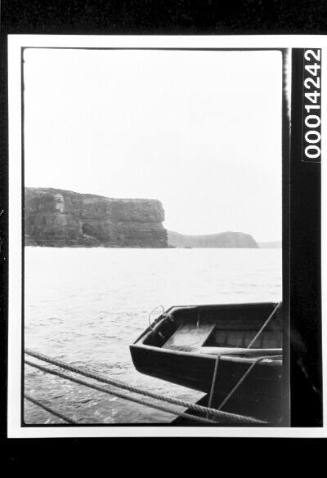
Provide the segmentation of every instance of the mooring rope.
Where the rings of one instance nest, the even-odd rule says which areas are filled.
[[[202,417],[191,415],[187,413],[174,410],[169,407],[165,407],[151,403],[114,391],[109,390],[101,386],[92,384],[86,381],[72,377],[62,372],[48,368],[32,362],[25,360],[26,364],[42,371],[71,381],[80,385],[83,385],[101,392],[114,396],[146,406],[160,411],[178,416],[204,424],[217,424],[217,421],[212,420]],[[31,397],[24,395],[27,399],[56,416],[71,423],[77,423],[60,414],[38,402]]]
[[[149,327],[152,331],[154,325],[157,320],[158,319],[163,316],[165,310],[163,305],[159,304],[159,305],[152,309],[148,315],[148,319]],[[151,320],[152,314],[160,308],[161,309],[161,313],[152,323]]]
[[[26,348],[25,353],[33,357],[51,364],[98,381],[119,388],[161,401],[186,408],[205,416],[211,416],[223,421],[226,423],[253,424],[266,424],[266,422],[255,418],[232,413],[219,411],[218,410],[187,402],[183,400],[161,395],[153,392],[146,391],[138,387],[132,386],[116,380],[107,378],[101,375],[86,371],[65,363],[59,360],[50,358],[43,354],[35,352]]]
[[[249,367],[230,391],[227,395],[222,401],[218,407],[218,410],[221,410],[224,405],[228,402],[231,397],[237,390],[241,385],[252,370],[256,365],[258,363],[269,357],[258,357]],[[260,336],[266,327],[270,322],[281,305],[279,302],[274,308],[258,331],[254,337],[250,342],[247,347],[249,350],[252,346]],[[283,357],[279,355],[280,356],[270,357],[268,358],[278,358]]]
[[[279,358],[283,356],[277,355],[278,356],[262,357],[258,357],[249,367],[222,401],[218,407],[218,410],[221,410],[241,385],[252,370],[259,362],[264,360],[268,358]],[[281,303],[276,304],[276,305],[252,340],[250,342],[247,347],[249,350],[262,333],[266,327],[270,322],[281,305]],[[212,386],[213,389],[213,383]]]
[[[208,402],[208,408],[211,408],[213,398],[214,394],[215,385],[217,377],[218,369],[220,358],[220,357],[218,354],[215,361],[215,363],[213,375],[210,392]]]
[[[268,317],[252,340],[250,342],[247,347],[247,348],[251,348],[252,346],[256,341],[262,333],[263,331],[270,322],[281,305],[281,303],[278,303]]]
[[[241,385],[252,370],[259,362],[264,360],[268,358],[266,357],[259,357],[253,362],[241,377],[235,385],[223,400],[218,407],[218,410],[221,410],[222,408]],[[278,356],[274,357],[269,357],[270,359],[273,358],[278,358],[281,356]]]
[[[29,401],[35,405],[43,409],[49,413],[55,416],[68,423],[74,424],[78,424],[79,423],[70,418],[49,407],[48,407],[39,401],[29,395],[25,393],[23,398]]]

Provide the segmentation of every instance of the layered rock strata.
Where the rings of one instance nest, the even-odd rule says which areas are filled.
[[[25,245],[52,246],[80,246],[131,247],[148,247],[158,248],[167,247],[167,233],[162,224],[164,220],[164,211],[160,201],[149,199],[115,199],[89,194],[81,194],[70,191],[46,188],[25,188]]]

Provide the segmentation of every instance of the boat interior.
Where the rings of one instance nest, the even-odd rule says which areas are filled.
[[[152,326],[138,340],[138,344],[172,351],[196,354],[219,355],[235,355],[241,357],[276,356],[282,354],[282,335],[281,316],[279,304],[273,303],[259,303],[257,304],[241,304],[186,307],[172,307],[159,317]]]

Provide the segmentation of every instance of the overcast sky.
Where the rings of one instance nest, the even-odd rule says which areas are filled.
[[[280,52],[113,51],[25,49],[25,186],[59,188],[120,198],[156,198],[162,202],[166,215],[165,227],[179,232],[193,234],[239,231],[252,234],[258,241],[281,239],[281,129],[282,59]]]

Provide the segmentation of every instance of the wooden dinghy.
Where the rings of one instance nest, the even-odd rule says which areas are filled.
[[[130,348],[133,362],[139,372],[199,391],[207,393],[207,406],[234,413],[243,414],[274,422],[278,421],[281,413],[282,343],[281,308],[279,304],[272,303],[187,306],[172,307],[162,314],[151,326],[147,328]]]

